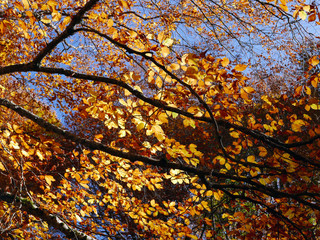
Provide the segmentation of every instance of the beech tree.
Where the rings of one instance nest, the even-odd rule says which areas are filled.
[[[307,42],[316,42],[320,15],[316,2],[308,3],[303,1],[217,0],[179,0],[173,1],[155,0],[83,0],[1,0],[0,11],[0,76],[0,233],[1,239],[317,239],[320,234],[320,119],[318,52],[308,50]]]

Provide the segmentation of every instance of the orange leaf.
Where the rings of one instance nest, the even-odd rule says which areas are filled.
[[[248,66],[243,64],[240,64],[236,65],[234,69],[235,69],[235,70],[240,72],[245,70],[247,67]]]
[[[267,149],[261,146],[258,147],[259,151],[259,156],[261,157],[265,157],[267,155],[268,151],[266,150]]]
[[[225,57],[225,58],[222,59],[221,64],[224,68],[225,67],[230,63],[229,59]]]
[[[255,91],[255,89],[251,87],[244,87],[243,89],[248,93],[254,93]]]
[[[312,56],[314,57],[310,58],[308,62],[310,63],[308,64],[312,64],[310,65],[315,66],[319,64],[319,61],[318,56]]]

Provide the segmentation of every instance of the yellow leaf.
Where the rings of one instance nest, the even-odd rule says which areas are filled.
[[[225,67],[230,63],[229,59],[225,57],[225,58],[222,59],[221,64],[224,68]]]
[[[5,171],[6,171],[6,169],[2,163],[0,161],[0,170]]]
[[[311,80],[311,83],[314,88],[317,88],[318,83],[318,79],[316,76],[315,78]]]
[[[157,88],[162,88],[163,82],[159,76],[156,78],[156,85],[159,87]]]
[[[38,149],[36,152],[36,154],[39,158],[41,160],[45,159],[44,158],[42,154]]]
[[[11,147],[16,150],[20,149],[20,148],[18,143],[14,141],[10,141],[10,147]]]
[[[225,158],[221,156],[218,156],[214,159],[217,160],[218,160],[220,164],[220,165],[224,165],[226,161],[225,162]]]
[[[29,153],[24,150],[21,150],[21,152],[25,157],[29,157]]]
[[[167,47],[165,46],[161,48],[161,53],[163,57],[167,57],[170,53],[170,49]]]
[[[304,11],[299,11],[299,17],[303,20],[305,20],[307,16],[307,13]]]
[[[254,93],[255,91],[255,89],[251,87],[244,87],[243,89],[248,93]]]
[[[232,136],[234,138],[239,138],[240,134],[238,132],[234,131],[233,131],[229,133],[231,137]]]
[[[48,24],[52,21],[51,20],[45,17],[41,19],[42,22],[46,24]]]
[[[52,21],[56,21],[56,22],[60,21],[62,16],[61,13],[57,12],[53,12],[52,15]]]
[[[103,139],[103,135],[102,134],[99,134],[95,135],[94,139],[95,137],[95,140],[102,140]]]
[[[307,5],[303,7],[303,9],[305,12],[309,12],[310,10],[310,5]]]
[[[225,166],[226,169],[229,170],[231,169],[231,165],[228,163],[226,163]]]
[[[213,194],[212,190],[208,190],[206,193],[206,196],[209,197],[213,195]]]
[[[107,22],[107,25],[109,28],[113,26],[114,22],[113,19],[109,18]]]
[[[223,195],[223,192],[219,190],[218,191],[213,193],[214,197],[217,201],[220,201]]]
[[[63,21],[62,26],[63,27],[69,24],[71,21],[72,20],[70,16],[66,16],[68,17],[65,17]]]
[[[28,0],[22,0],[23,5],[25,9],[29,9],[29,4]]]
[[[234,69],[235,69],[235,70],[240,72],[245,70],[247,67],[248,66],[243,64],[240,64],[236,65]]]
[[[247,162],[254,163],[256,163],[255,158],[255,156],[251,155],[247,157]]]
[[[164,32],[160,32],[158,35],[158,40],[161,44],[163,40],[164,40],[165,34]]]
[[[145,123],[144,122],[140,122],[137,126],[137,130],[139,131],[145,127]]]
[[[82,222],[82,220],[80,216],[76,214],[75,215],[76,219],[78,222]]]
[[[179,64],[175,63],[174,63],[170,65],[171,69],[174,70],[179,70],[180,66]]]
[[[194,128],[195,128],[195,124],[194,120],[187,118],[189,119],[184,119],[183,122],[184,126],[186,127],[190,126]]]
[[[189,149],[192,151],[190,152],[194,152],[193,153],[197,151],[196,148],[198,147],[196,145],[192,143],[192,144],[189,145]]]
[[[190,161],[193,166],[197,166],[199,163],[199,159],[195,158],[191,158]]]
[[[302,91],[302,86],[298,86],[297,88],[296,86],[295,93],[298,97],[301,93]]]
[[[164,112],[163,112],[159,114],[158,117],[158,118],[161,122],[162,123],[168,123],[167,114]]]
[[[288,12],[288,8],[287,5],[280,4],[280,8],[285,11]]]
[[[121,98],[120,97],[119,101],[123,106],[127,106],[127,103]]]
[[[311,91],[310,87],[306,86],[305,87],[305,92],[307,95],[311,95]]]
[[[167,47],[169,47],[173,44],[174,40],[170,38],[167,38],[162,44]]]
[[[56,180],[52,177],[54,176],[48,175],[46,175],[44,176],[45,180],[50,187],[51,185],[51,183]]]
[[[320,104],[311,104],[310,107],[314,110],[320,110]]]
[[[293,14],[293,18],[295,18],[296,19],[298,15],[299,9],[296,9]]]
[[[303,120],[297,119],[299,120],[295,120],[292,124],[292,126],[291,126],[293,131],[297,132],[301,132],[301,130],[302,132],[301,127],[305,125],[305,122]]]
[[[247,92],[245,92],[243,88],[241,89],[240,90],[240,94],[242,99],[247,100],[249,100]]]
[[[119,137],[122,138],[126,136],[126,130],[122,129],[119,131]]]
[[[315,66],[319,64],[319,60],[317,56],[312,56],[314,57],[310,58],[308,62],[310,63],[308,64],[312,64],[310,65]]]
[[[152,128],[152,132],[154,133],[156,137],[159,141],[163,141],[165,138],[164,132],[163,132],[162,128],[158,125],[153,125]]]

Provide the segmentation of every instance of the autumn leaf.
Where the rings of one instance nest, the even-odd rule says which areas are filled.
[[[243,88],[245,92],[246,91],[248,93],[254,93],[255,91],[255,89],[251,87],[245,87]]]
[[[49,175],[45,175],[44,178],[48,185],[51,186],[52,182],[56,180],[52,177],[54,176]]]
[[[315,66],[319,64],[319,61],[318,56],[312,56],[314,57],[310,58],[308,62],[310,63],[308,64],[312,64],[310,65]]]
[[[3,164],[4,163],[0,162],[0,170],[2,171],[6,171],[6,169]]]
[[[301,127],[305,126],[305,121],[304,121],[300,119],[297,119],[299,120],[295,120],[292,124],[291,127],[293,131],[297,132],[301,132],[302,131]]]
[[[236,65],[234,69],[237,71],[241,72],[245,70],[247,67],[247,65],[243,64],[239,64],[237,65]]]
[[[160,49],[162,50],[160,50],[163,57],[167,57],[170,53],[170,49],[167,47],[165,46]]]
[[[226,58],[226,57],[222,59],[221,64],[224,68],[225,67],[228,66],[230,62],[228,58]]]
[[[258,147],[259,151],[259,156],[264,157],[268,154],[268,151],[266,150],[267,149],[261,146]]]
[[[298,14],[301,19],[304,20],[307,18],[307,13],[304,11],[299,11],[299,13]]]

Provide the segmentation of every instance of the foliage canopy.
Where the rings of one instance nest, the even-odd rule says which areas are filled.
[[[96,0],[1,0],[0,11],[0,112],[0,239],[316,239],[320,234],[320,131],[319,58],[317,28],[320,16],[316,2],[257,0],[114,0],[110,1]]]

